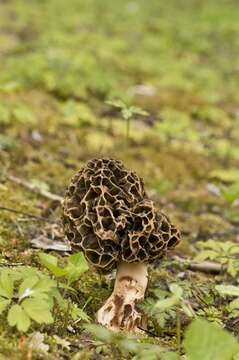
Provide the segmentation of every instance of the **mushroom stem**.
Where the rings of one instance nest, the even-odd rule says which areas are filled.
[[[115,331],[122,329],[129,330],[133,330],[142,325],[142,314],[137,311],[136,306],[139,303],[143,301],[148,281],[147,264],[137,262],[133,263],[120,262],[118,265],[115,283],[113,292],[106,302],[97,313],[97,321],[108,328]]]

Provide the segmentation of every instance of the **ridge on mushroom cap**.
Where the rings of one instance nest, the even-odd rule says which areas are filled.
[[[144,189],[143,180],[134,172],[126,169],[120,161],[112,159],[93,159],[86,164],[72,179],[64,198],[63,207],[63,226],[68,239],[74,249],[83,251],[88,261],[97,267],[105,271],[116,267],[118,261],[135,262],[150,262],[163,256],[167,249],[175,246],[180,241],[180,233],[164,214],[156,210],[152,201],[148,199]]]

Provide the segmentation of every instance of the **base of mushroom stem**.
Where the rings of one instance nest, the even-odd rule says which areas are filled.
[[[132,263],[120,262],[118,265],[115,284],[113,292],[106,302],[97,313],[97,322],[114,331],[121,330],[136,330],[137,328],[142,326],[142,314],[136,310],[137,304],[143,301],[148,281],[147,264],[137,263]]]

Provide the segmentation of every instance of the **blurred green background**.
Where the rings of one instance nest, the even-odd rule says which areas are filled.
[[[0,3],[0,52],[1,60],[0,83],[0,145],[2,166],[31,180],[44,182],[54,191],[62,194],[71,174],[89,158],[106,155],[120,158],[138,171],[144,178],[151,194],[171,196],[171,190],[182,190],[181,199],[191,190],[200,190],[213,178],[222,178],[222,196],[227,185],[233,185],[232,191],[227,198],[232,202],[237,199],[238,185],[234,184],[238,179],[239,132],[238,93],[239,26],[238,22],[239,8],[236,1],[161,1],[90,1],[72,0],[68,2],[59,0],[41,1],[31,1],[5,0]],[[129,141],[125,141],[126,122],[119,109],[106,104],[105,100],[120,100],[124,102],[126,108],[132,104],[148,112],[148,116],[132,114]],[[225,182],[221,171],[230,167],[231,178]]]

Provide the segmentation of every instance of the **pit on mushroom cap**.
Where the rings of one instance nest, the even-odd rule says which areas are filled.
[[[65,196],[63,206],[63,226],[68,239],[71,243],[73,249],[83,251],[88,261],[101,271],[108,272],[114,268],[118,268],[113,293],[96,315],[98,322],[114,330],[125,329],[130,330],[141,326],[141,314],[136,310],[136,305],[143,300],[147,284],[147,264],[162,257],[168,248],[174,247],[180,241],[180,233],[164,214],[155,209],[153,202],[149,200],[145,192],[143,181],[135,172],[125,169],[120,161],[112,159],[95,159],[88,162],[72,179]]]

